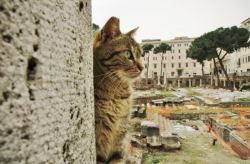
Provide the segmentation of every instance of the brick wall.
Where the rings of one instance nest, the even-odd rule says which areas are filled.
[[[52,164],[63,163],[95,163],[94,121],[92,60],[91,29],[91,0],[45,0],[41,1],[27,0],[12,1],[6,0],[0,0],[0,114],[0,163],[48,163]]]
[[[231,133],[230,137],[230,141],[231,147],[241,158],[242,159],[246,159],[244,160],[250,159],[250,149],[249,145],[236,134],[235,133]]]

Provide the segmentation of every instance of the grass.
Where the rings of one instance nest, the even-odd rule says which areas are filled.
[[[198,92],[193,91],[193,89],[191,88],[185,88],[187,92],[187,97],[198,96],[202,96],[202,94]]]
[[[243,98],[238,100],[241,102],[250,102],[250,98]]]
[[[173,163],[180,164],[197,164],[202,163],[202,159],[204,155],[200,150],[194,147],[193,146],[191,141],[187,141],[183,143],[180,151],[172,152],[156,152],[150,153],[146,155],[143,161],[143,164],[175,164]]]
[[[162,91],[161,94],[162,96],[167,97],[174,97],[176,96],[171,93],[173,92],[167,91]]]
[[[147,92],[149,93],[143,95],[142,97],[151,97],[158,96],[171,97],[175,97],[174,93],[173,95],[172,92],[173,91],[159,90],[150,90],[150,92]]]
[[[143,164],[218,164],[224,162],[222,163],[237,164],[243,161],[239,159],[231,154],[227,151],[226,152],[224,147],[223,147],[218,143],[214,146],[212,146],[212,141],[210,137],[209,138],[207,134],[200,133],[193,136],[189,136],[187,139],[183,140],[182,141],[181,151],[169,152],[150,152],[144,155],[143,162]]]

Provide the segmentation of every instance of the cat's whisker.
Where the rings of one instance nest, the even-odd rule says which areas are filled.
[[[116,92],[118,91],[120,86],[122,83],[122,81],[119,81],[118,86],[117,84],[114,90],[114,93],[118,93]]]
[[[112,75],[113,75],[117,72],[114,71],[112,72],[107,73],[107,75],[103,77],[100,81],[101,84],[104,80],[105,79],[112,77]]]
[[[95,76],[94,75],[95,79],[97,77],[104,76],[113,72],[115,72],[113,71],[111,72],[109,72]]]

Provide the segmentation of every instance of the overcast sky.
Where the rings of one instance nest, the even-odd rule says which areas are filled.
[[[250,17],[250,0],[92,0],[92,5],[93,23],[97,23],[101,28],[112,15],[120,18],[120,23],[121,31],[124,33],[138,26],[140,27],[135,37],[137,41],[141,41],[143,39],[160,39],[167,40],[179,36],[198,37],[204,33],[215,29],[219,27],[227,27],[235,25],[239,26],[242,21]]]

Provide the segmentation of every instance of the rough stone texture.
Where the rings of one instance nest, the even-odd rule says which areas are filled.
[[[94,111],[93,98],[92,52],[91,29],[91,0],[4,0],[0,0],[0,163],[12,163],[23,164],[30,163],[39,164],[46,163],[50,164],[73,163],[88,164],[95,163]]]

